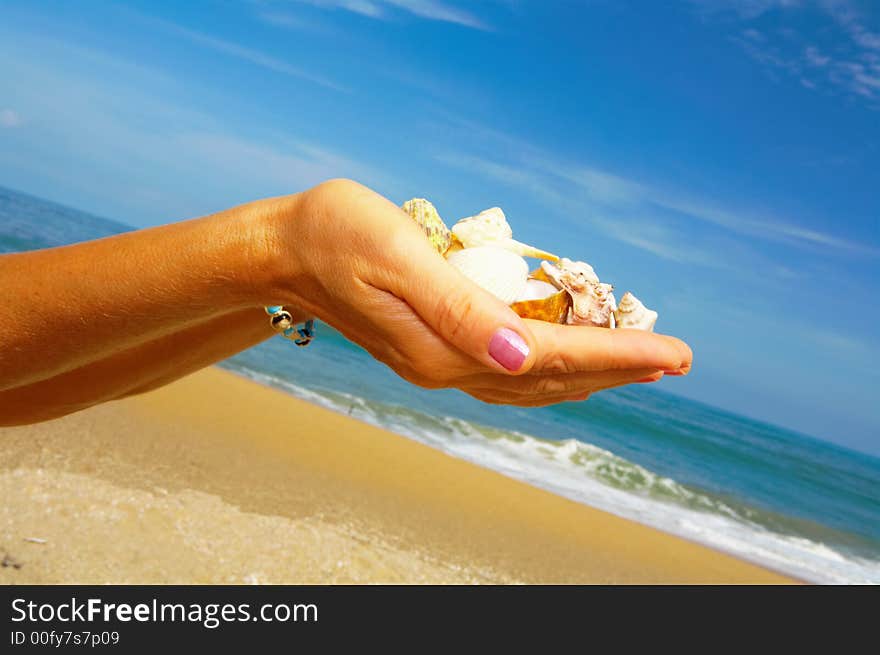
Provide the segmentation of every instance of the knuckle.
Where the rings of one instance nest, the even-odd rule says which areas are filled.
[[[548,354],[542,362],[541,369],[542,371],[553,374],[568,374],[578,372],[575,364],[567,353],[557,351]]]
[[[332,178],[318,184],[314,189],[322,193],[335,194],[335,193],[351,191],[362,187],[356,182],[350,179],[344,178]]]
[[[465,335],[467,327],[471,322],[475,310],[473,300],[466,294],[452,294],[441,298],[438,304],[436,320],[440,331],[448,341],[456,343]]]

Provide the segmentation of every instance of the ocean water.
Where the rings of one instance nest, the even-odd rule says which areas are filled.
[[[585,403],[568,403],[548,408],[526,409],[486,405],[454,390],[426,391],[409,385],[331,328],[320,323],[318,340],[304,350],[277,338],[225,361],[223,367],[304,399],[388,429],[448,453],[575,500],[727,552],[810,581],[822,583],[880,583],[880,459],[642,385],[599,393]],[[128,227],[0,187],[0,253],[64,244],[123,231]]]

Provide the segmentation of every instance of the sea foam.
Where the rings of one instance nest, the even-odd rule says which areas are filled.
[[[308,389],[285,380],[236,364],[233,369],[257,382],[283,390],[297,397],[405,436],[449,454],[584,504],[711,547],[807,581],[821,583],[880,583],[880,562],[842,553],[830,546],[797,536],[778,533],[760,524],[758,511],[688,487],[671,478],[657,474],[587,441],[573,439],[555,440],[478,424],[454,417],[437,417],[390,404],[369,401],[352,394],[337,391]]]

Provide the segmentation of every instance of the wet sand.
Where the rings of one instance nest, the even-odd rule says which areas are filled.
[[[0,429],[0,583],[784,583],[792,580],[719,552],[579,504],[452,457],[415,442],[261,386],[214,367],[153,392],[33,426]]]

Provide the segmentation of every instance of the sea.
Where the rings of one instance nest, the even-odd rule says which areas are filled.
[[[880,458],[835,445],[827,440],[835,435],[806,435],[688,399],[644,384],[597,393],[586,402],[527,409],[483,404],[456,390],[424,390],[409,384],[326,324],[318,324],[318,337],[309,348],[299,348],[277,337],[221,363],[224,368],[297,397],[394,432],[454,456],[579,502],[815,583],[880,583]],[[0,187],[0,253],[42,248],[96,238],[133,229],[123,224]]]

